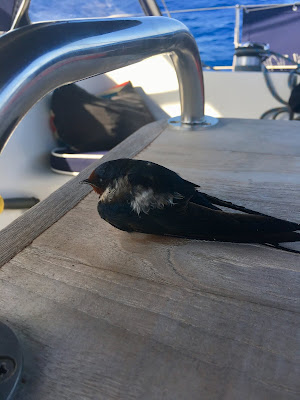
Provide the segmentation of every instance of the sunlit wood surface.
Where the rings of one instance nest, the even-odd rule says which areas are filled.
[[[97,213],[97,196],[93,192],[84,198],[88,188],[77,183],[87,175],[87,170],[67,188],[62,188],[47,202],[38,206],[0,234],[2,249],[9,251],[2,255],[3,265],[0,271],[0,319],[10,325],[18,335],[24,350],[24,368],[23,379],[16,396],[16,400],[101,399],[191,399],[266,400],[299,399],[299,284],[300,256],[258,245],[206,242],[121,232],[101,220]],[[279,121],[225,120],[214,127],[198,132],[181,131],[169,128],[163,131],[165,123],[155,123],[139,132],[137,136],[154,136],[140,147],[148,146],[136,157],[157,162],[175,170],[185,178],[201,185],[202,190],[230,201],[276,216],[300,222],[300,123]],[[116,158],[131,155],[134,141],[116,150]],[[18,230],[28,227],[23,240]],[[69,206],[65,196],[77,198]],[[14,253],[14,245],[20,252],[7,262]],[[45,222],[50,214],[51,223]]]

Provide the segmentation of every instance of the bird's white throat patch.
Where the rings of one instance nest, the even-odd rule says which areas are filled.
[[[106,203],[111,202],[123,197],[127,194],[130,187],[127,176],[116,179],[110,184],[107,187],[100,197],[100,201]]]
[[[130,203],[133,210],[138,214],[142,212],[147,214],[151,209],[161,209],[167,206],[174,205],[174,199],[181,199],[184,197],[178,193],[170,194],[172,193],[154,193],[153,189],[150,188],[146,189],[141,186],[137,186],[134,191],[133,198]]]

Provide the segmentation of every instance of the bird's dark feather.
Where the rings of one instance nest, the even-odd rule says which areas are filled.
[[[214,207],[214,209],[218,209],[219,210],[221,209],[214,205],[218,205],[227,208],[244,212],[245,213],[253,215],[258,215],[267,216],[267,215],[235,204],[227,201],[222,200],[216,197],[201,192],[197,192],[192,198],[191,201],[196,204],[202,205],[206,206],[205,205],[204,201]],[[211,208],[213,207],[208,207]]]
[[[222,211],[217,211],[191,203],[186,206],[180,205],[170,206],[160,210],[156,209],[150,210],[148,214],[142,213],[139,215],[132,211],[128,204],[106,204],[99,202],[98,209],[100,216],[108,222],[119,229],[130,232],[132,231],[163,235],[167,235],[183,237],[206,240],[213,240],[235,242],[277,243],[284,242],[296,241],[300,240],[300,234],[293,231],[300,229],[299,225],[294,223],[270,217],[231,213],[226,213]]]

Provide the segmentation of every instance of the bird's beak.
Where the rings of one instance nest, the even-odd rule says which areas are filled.
[[[90,179],[85,179],[79,182],[81,184],[90,184],[92,183],[88,180]]]

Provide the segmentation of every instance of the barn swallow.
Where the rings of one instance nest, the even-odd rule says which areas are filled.
[[[101,217],[116,228],[124,231],[173,236],[196,239],[207,240],[267,244],[279,247],[278,243],[300,241],[300,234],[294,231],[300,230],[300,224],[295,223],[272,217],[220,199],[199,191],[199,185],[190,182],[180,177],[177,173],[162,166],[149,161],[126,159],[119,159],[103,163],[94,170],[88,179],[81,181],[90,185],[99,196],[98,211]],[[224,211],[219,206],[235,210],[242,213]]]

